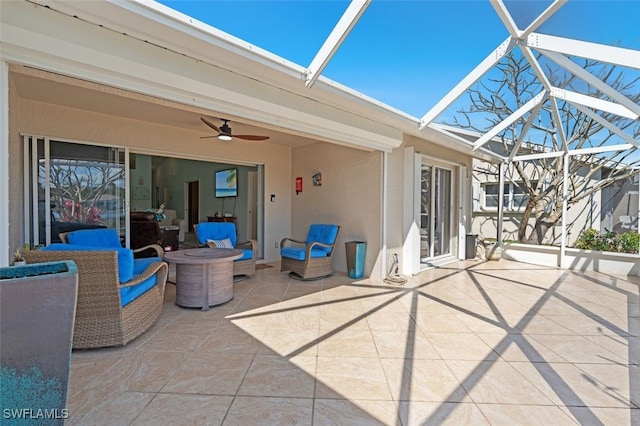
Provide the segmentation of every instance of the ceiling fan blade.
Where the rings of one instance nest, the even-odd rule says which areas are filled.
[[[201,139],[206,138],[215,138],[219,137],[215,135],[212,135],[208,136],[200,137]]]
[[[201,120],[208,126],[214,130],[219,133],[221,133],[220,129],[217,126],[211,122],[202,117],[201,116]]]
[[[249,135],[234,135],[236,134],[232,135],[233,138],[237,138],[241,139],[258,141],[262,140],[266,140],[269,139],[269,136]]]

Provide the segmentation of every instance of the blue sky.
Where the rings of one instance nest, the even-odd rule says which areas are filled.
[[[374,0],[327,67],[322,75],[417,117],[424,114],[509,35],[488,0],[410,1]],[[335,0],[316,1],[310,0],[214,1],[164,0],[161,3],[305,67],[309,64],[348,5],[347,1]],[[640,0],[614,1],[569,0],[538,32],[640,50]],[[546,1],[504,1],[522,29],[552,2]]]

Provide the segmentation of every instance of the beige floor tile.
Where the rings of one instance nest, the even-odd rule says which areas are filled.
[[[168,285],[162,315],[148,331],[124,347],[73,352],[68,404],[72,417],[68,424],[221,424],[374,424],[405,425],[442,424],[465,425],[500,424],[597,424],[630,426],[640,422],[640,401],[640,313],[637,284],[595,273],[575,273],[502,260],[498,262],[464,261],[425,271],[401,286],[392,286],[375,279],[351,280],[343,274],[312,282],[295,281],[277,267],[258,270],[256,276],[234,284],[234,300],[206,311],[175,306],[175,285]]]
[[[224,421],[224,426],[271,425],[292,425],[296,424],[305,425],[309,425],[312,423],[313,399],[295,398],[266,398],[242,396],[238,396],[234,400]]]
[[[414,316],[417,325],[423,332],[446,333],[469,333],[472,331],[465,325],[464,321],[461,321],[457,314],[446,314],[448,313],[434,315],[427,311],[425,312],[417,312]]]
[[[626,363],[626,357],[616,354],[585,338],[577,335],[545,335],[533,334],[528,336],[542,344],[569,362],[576,363],[603,363],[607,364],[616,363]]]
[[[371,313],[367,316],[367,323],[369,323],[369,329],[377,331],[397,331],[416,330],[416,324],[412,317],[405,311],[389,311],[385,308]]]
[[[97,425],[130,424],[149,403],[156,393],[107,391],[105,390],[89,389],[91,390],[83,390],[75,394],[73,398],[68,401],[69,418],[65,422],[66,425]]]
[[[490,424],[495,425],[520,425],[524,426],[531,425],[538,425],[542,426],[547,425],[561,426],[566,425],[576,425],[576,422],[569,417],[559,408],[555,406],[525,405],[515,404],[511,405],[505,404],[478,404],[478,407]]]
[[[148,425],[150,426],[175,424],[173,425],[220,425],[222,422],[233,400],[233,396],[171,394],[161,393],[156,396],[144,409],[135,420],[134,424],[138,426]]]
[[[342,302],[320,307],[320,319],[319,326],[321,330],[343,329],[354,330],[369,330],[369,325],[367,321],[366,313],[367,311],[363,308],[355,308],[348,305],[350,304]]]
[[[261,345],[257,353],[264,355],[276,354],[287,357],[296,356],[317,356],[320,332],[316,329],[291,329],[279,326],[269,328],[261,339]]]
[[[174,367],[175,373],[162,389],[162,392],[179,393],[206,394],[231,395],[236,393],[253,359],[253,354],[235,354],[223,352],[212,352],[210,353],[194,353],[183,363]]]
[[[440,355],[442,359],[449,360],[492,360],[497,358],[498,356],[489,345],[488,345],[474,333],[440,333],[426,332],[425,335],[429,341]]]
[[[566,360],[536,340],[526,335],[511,334],[507,335],[491,334],[484,334],[478,333],[477,336],[490,346],[500,357],[506,361],[539,362],[553,363],[558,362],[567,362]]]
[[[640,409],[615,408],[593,407],[561,407],[562,411],[570,418],[574,420],[577,424],[584,425],[593,425],[597,424],[606,425],[636,425],[640,424]]]
[[[313,424],[316,426],[333,426],[337,425],[346,426],[354,426],[397,425],[399,420],[395,403],[388,401],[373,401],[359,400],[353,401],[342,399],[316,399],[314,405],[314,411]]]
[[[467,425],[480,426],[489,424],[481,412],[474,403],[421,402],[423,401],[412,401],[410,402],[400,402],[399,407],[399,414],[401,418],[402,425],[407,426],[433,426],[448,425],[452,426]]]
[[[175,373],[177,366],[182,364],[188,357],[188,352],[136,351],[86,385],[87,388],[104,390],[115,392],[120,391],[158,392]]]
[[[393,401],[382,366],[376,358],[350,358],[318,357],[316,380],[317,378],[315,397],[320,398]]]
[[[467,396],[466,391],[461,387],[460,383],[444,361],[440,360],[398,359],[382,359],[381,362],[394,399],[400,401],[431,401],[462,402]]]
[[[238,391],[239,395],[249,396],[284,397],[303,397],[312,398],[314,394],[316,362],[316,357],[296,357],[294,361],[280,356],[262,355],[256,355]]]
[[[378,358],[378,352],[370,330],[347,330],[338,331],[332,330],[320,330],[318,349],[318,355],[328,357],[361,357]]]
[[[198,348],[198,352],[224,352],[231,353],[254,354],[258,351],[262,344],[260,340],[266,331],[259,331],[254,334],[250,334],[239,327],[231,323],[225,323],[219,327],[206,338]]]
[[[552,401],[529,382],[509,363],[502,361],[491,362],[487,361],[478,362],[474,361],[446,360],[447,364],[468,394],[475,403],[498,404],[512,404],[553,405]]]
[[[82,359],[81,357],[75,355],[75,351],[72,356],[70,369],[69,390],[76,390],[81,389],[86,386],[93,380],[107,371],[123,359],[120,355],[104,355],[100,357],[96,356]],[[94,355],[97,352],[93,351]]]
[[[426,337],[420,330],[402,331],[375,331],[371,331],[380,359],[390,358],[437,359],[441,359],[440,355]]]
[[[560,406],[577,407],[581,406],[598,407],[628,408],[630,403],[612,389],[607,389],[596,379],[574,365],[568,363],[546,364],[510,363],[518,372],[556,404]]]

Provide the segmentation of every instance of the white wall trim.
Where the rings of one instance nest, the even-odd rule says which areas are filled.
[[[9,265],[9,255],[10,257],[9,238],[9,212],[10,201],[9,194],[9,104],[9,78],[8,63],[4,60],[0,62],[0,129],[3,129],[0,133],[0,235],[6,236],[0,240],[3,242],[0,246],[0,267]]]

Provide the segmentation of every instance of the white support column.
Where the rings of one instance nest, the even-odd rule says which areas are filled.
[[[382,195],[381,218],[381,247],[380,270],[379,279],[384,279],[387,273],[387,238],[388,204],[388,152],[384,151],[382,154]]]
[[[9,207],[10,203],[9,194],[9,93],[8,87],[9,83],[9,76],[8,63],[2,60],[0,63],[0,235],[4,236],[0,245],[0,267],[4,266],[8,266],[10,253],[9,242]]]
[[[567,212],[568,192],[568,185],[570,156],[566,154],[563,158],[563,184],[562,207],[562,226],[561,245],[559,265],[561,268],[565,268],[566,258],[567,233],[566,231],[567,221],[566,216]]]
[[[505,181],[506,163],[502,162],[499,166],[499,183],[498,210],[498,214],[497,233],[496,237],[498,246],[501,247],[503,242],[502,235],[503,237],[503,229],[504,207],[504,187]]]

